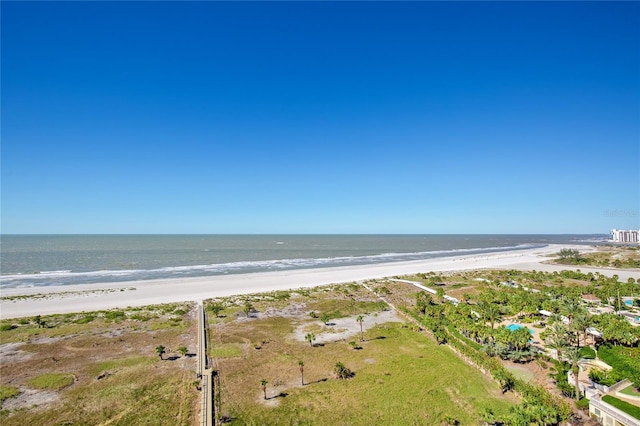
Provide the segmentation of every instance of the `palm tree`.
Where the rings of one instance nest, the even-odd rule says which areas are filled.
[[[572,373],[574,377],[575,383],[575,393],[576,393],[575,397],[576,401],[580,399],[580,391],[578,378],[579,372],[579,366],[578,362],[579,362],[581,358],[579,348],[575,347],[569,347],[565,352],[565,357],[571,365]]]
[[[40,328],[44,328],[46,323],[44,322],[46,321],[42,320],[41,315],[38,315],[34,317],[34,323],[35,321],[39,329]]]
[[[188,350],[186,346],[182,346],[177,349],[177,350],[184,358],[188,352]]]
[[[586,332],[587,328],[591,325],[591,318],[586,313],[582,313],[575,316],[571,324],[571,328],[576,334],[576,343],[579,348],[580,346],[580,336],[581,334],[584,338],[586,344]]]
[[[304,386],[304,364],[303,360],[299,360],[298,363],[299,368],[301,376],[301,385]]]
[[[254,307],[251,302],[247,301],[244,304],[243,308],[242,310],[246,317],[249,317],[249,315],[254,309]]]
[[[305,336],[305,340],[309,342],[310,346],[313,346],[313,341],[316,340],[316,337],[314,333],[307,333]]]
[[[512,389],[515,384],[513,377],[504,367],[501,367],[492,372],[493,377],[499,382],[502,388],[502,392],[504,393]]]
[[[359,315],[356,319],[360,326],[361,336],[361,341],[364,341],[363,328],[363,323],[364,319],[363,315]]]
[[[573,300],[568,300],[562,308],[562,311],[569,320],[571,324],[577,315],[585,313],[585,309],[577,302]]]
[[[552,324],[545,332],[545,336],[544,339],[546,344],[549,348],[556,349],[558,358],[559,359],[561,358],[562,350],[567,346],[568,342],[567,335],[568,331],[565,325],[561,322],[557,321]]]
[[[166,352],[166,350],[165,346],[161,345],[157,345],[155,349],[156,352],[159,356],[162,361],[163,359],[163,354],[167,353]]]
[[[492,330],[496,322],[501,320],[501,312],[500,307],[492,303],[483,303],[481,308],[484,319],[490,323]]]
[[[321,313],[319,317],[319,318],[326,326],[328,323],[331,319],[331,317],[329,313]]]
[[[221,303],[214,303],[210,305],[209,304],[208,309],[212,312],[213,312],[216,318],[219,317],[220,313],[225,309],[223,304]]]
[[[260,383],[264,396],[265,401],[267,398],[266,389],[268,382],[266,379],[262,379],[260,382]]]
[[[339,379],[345,379],[349,378],[353,376],[353,372],[348,368],[341,362],[337,362],[334,367],[334,371]]]

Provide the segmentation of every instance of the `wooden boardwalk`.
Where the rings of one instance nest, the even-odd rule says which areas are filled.
[[[213,372],[207,353],[207,339],[206,312],[202,301],[198,305],[198,346],[197,354],[198,358],[197,369],[197,374],[201,381],[202,389],[201,418],[201,426],[213,426],[216,424],[213,400],[214,389]]]

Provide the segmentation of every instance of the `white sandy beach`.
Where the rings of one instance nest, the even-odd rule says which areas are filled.
[[[218,276],[79,285],[3,289],[1,295],[4,299],[0,301],[0,318],[8,318],[88,311],[175,302],[195,301],[216,297],[318,286],[327,284],[349,282],[400,275],[434,271],[438,272],[493,268],[504,269],[555,271],[566,269],[580,269],[584,272],[598,272],[608,276],[616,274],[625,282],[629,277],[640,278],[640,272],[599,268],[575,268],[559,265],[542,264],[547,255],[558,252],[562,248],[576,248],[583,251],[591,248],[583,246],[550,245],[542,248],[477,255],[471,255],[402,262],[341,267],[309,269]],[[13,296],[39,295],[35,298],[21,299]]]

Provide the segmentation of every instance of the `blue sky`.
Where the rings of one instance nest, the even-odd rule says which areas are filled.
[[[221,2],[1,2],[2,84],[2,233],[606,233],[611,229],[640,226],[640,2],[409,2],[405,3]]]

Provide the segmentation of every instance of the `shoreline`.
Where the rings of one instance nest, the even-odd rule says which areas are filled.
[[[609,276],[616,274],[625,282],[629,277],[640,278],[640,272],[601,268],[575,267],[564,265],[545,264],[549,254],[556,253],[563,248],[595,249],[591,246],[549,245],[541,248],[514,250],[486,254],[453,256],[420,260],[337,267],[263,272],[241,274],[104,283],[3,289],[1,295],[4,299],[0,301],[0,318],[4,319],[43,315],[71,313],[179,302],[191,302],[218,297],[311,287],[426,272],[449,272],[482,269],[506,269],[554,271],[579,269],[586,272],[597,272]],[[39,298],[19,298],[19,296],[35,296]]]

